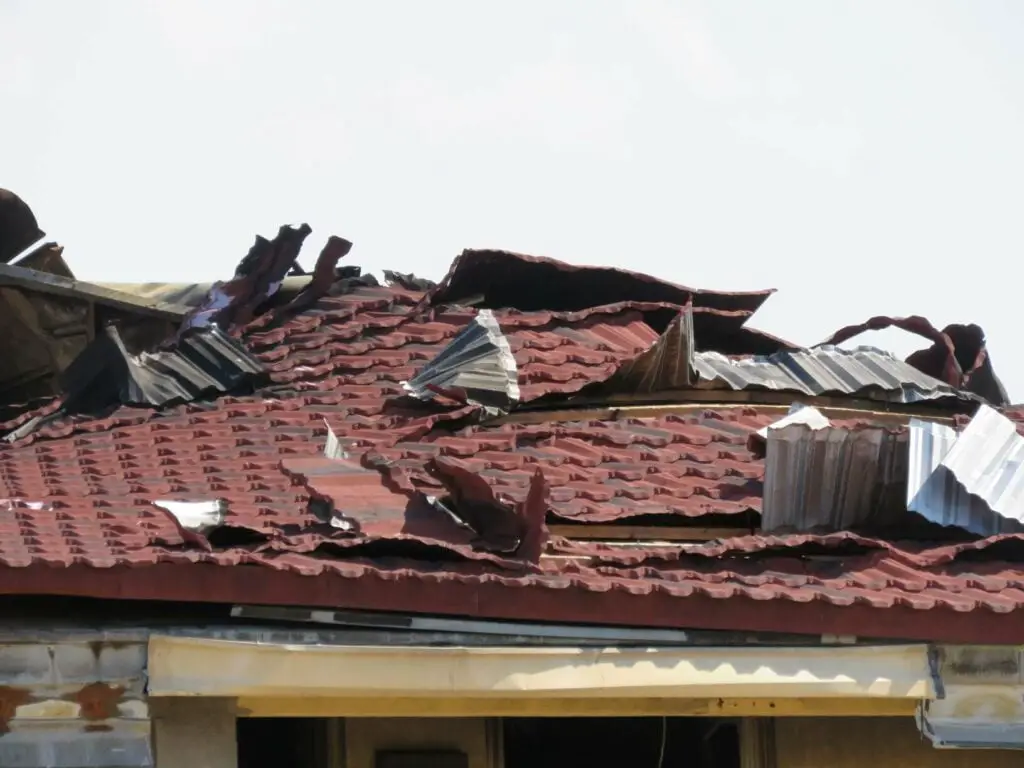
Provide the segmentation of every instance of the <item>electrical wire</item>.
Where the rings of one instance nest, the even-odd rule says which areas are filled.
[[[661,716],[661,722],[662,724],[659,754],[656,768],[663,768],[667,739],[667,716]]]

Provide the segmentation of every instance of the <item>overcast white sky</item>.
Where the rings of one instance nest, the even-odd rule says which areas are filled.
[[[127,0],[0,0],[0,184],[25,197],[80,277],[100,281],[199,281],[228,277],[256,233],[273,234],[281,223],[306,221],[314,228],[304,260],[308,266],[329,233],[355,241],[349,261],[375,271],[387,267],[438,278],[464,247],[499,247],[586,263],[628,266],[695,287],[780,290],[751,323],[797,341],[815,343],[837,327],[877,314],[924,314],[937,324],[972,320],[986,329],[997,370],[1016,399],[1024,399],[1024,358],[1019,345],[1024,143],[1024,3],[1011,0],[519,0],[513,4],[475,1]],[[868,339],[904,354],[919,345],[895,332]]]

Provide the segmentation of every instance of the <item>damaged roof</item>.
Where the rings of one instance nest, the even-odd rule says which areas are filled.
[[[0,447],[0,593],[292,604],[573,622],[840,633],[968,641],[1024,637],[1022,541],[1013,534],[978,539],[960,531],[904,542],[886,532],[761,534],[762,516],[779,483],[776,424],[794,399],[821,407],[840,455],[869,461],[859,434],[904,436],[911,417],[961,428],[991,394],[935,369],[871,350],[801,349],[747,325],[770,291],[739,294],[690,289],[629,272],[581,267],[496,251],[466,251],[439,284],[391,272],[383,284],[337,262],[353,246],[340,238],[329,240],[313,272],[294,290],[283,292],[308,229],[300,226],[256,243],[231,280],[208,288],[159,344],[131,346],[106,333],[72,366],[57,397],[40,408],[22,408],[0,425],[9,442]],[[667,541],[623,547],[586,540],[631,523],[658,527]],[[905,513],[905,464],[879,472],[881,487]],[[724,528],[722,542],[679,544],[680,531]],[[834,524],[863,523],[841,510]],[[232,566],[247,564],[245,579],[231,577]]]

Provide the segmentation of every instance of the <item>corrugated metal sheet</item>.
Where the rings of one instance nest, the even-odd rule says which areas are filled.
[[[910,455],[906,503],[908,508],[931,522],[946,526],[957,526],[976,534],[985,536],[1006,532],[1024,531],[1024,439],[1018,435],[1015,424],[990,407],[983,404],[959,436],[952,428],[914,419],[910,424]]]
[[[799,392],[812,397],[833,393],[851,395],[858,394],[896,402],[909,403],[945,398],[971,399],[971,397],[899,360],[889,353],[869,347],[847,350],[831,347],[823,347],[810,350],[784,351],[768,356],[730,358],[715,352],[698,352],[693,357],[693,366],[700,378],[706,382],[741,390],[753,388]]]
[[[417,399],[429,399],[438,394],[459,402],[507,410],[520,400],[517,365],[509,344],[491,310],[484,309],[424,367],[409,381],[403,383],[404,390]]]
[[[903,500],[906,471],[906,436],[882,427],[855,429],[827,427],[817,429],[801,423],[768,429],[764,492],[761,527],[764,531],[825,529],[842,530],[868,525],[884,526],[900,520],[904,513]]]
[[[837,345],[869,330],[880,330],[891,327],[896,327],[932,341],[932,346],[912,353],[906,360],[909,365],[954,387],[975,394],[998,407],[1009,404],[1007,393],[993,368],[986,344],[984,331],[975,324],[950,324],[940,331],[925,318],[920,316],[900,317],[876,316],[863,323],[843,328],[824,341],[823,345]]]
[[[692,385],[695,378],[692,365],[694,338],[692,312],[687,308],[674,319],[666,330],[651,347],[619,368],[608,383],[613,388],[626,388],[638,393],[647,393],[686,388]]]
[[[61,377],[69,409],[107,407],[121,403],[160,406],[173,402],[187,402],[209,392],[226,392],[237,386],[247,377],[254,377],[263,372],[263,366],[237,341],[214,326],[191,331],[180,338],[173,349],[134,355],[127,350],[116,328],[110,325],[69,367]]]

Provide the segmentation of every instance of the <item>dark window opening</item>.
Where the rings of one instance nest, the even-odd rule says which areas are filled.
[[[710,718],[676,718],[644,717],[640,718],[528,718],[506,719],[503,724],[504,736],[505,768],[650,768],[740,768],[739,732],[735,721]]]
[[[331,720],[308,718],[239,718],[237,722],[238,768],[281,768],[286,765],[298,768],[328,768],[326,729],[330,727]]]

